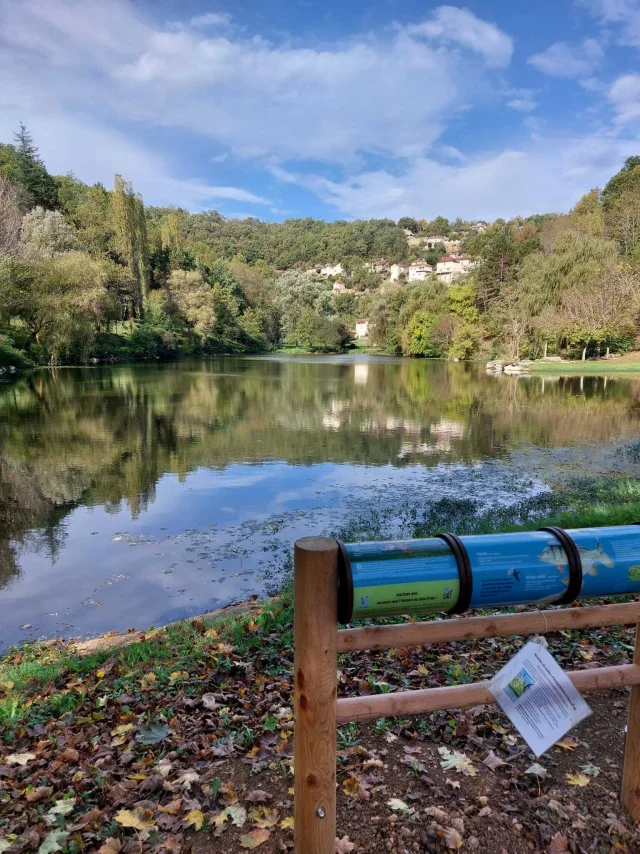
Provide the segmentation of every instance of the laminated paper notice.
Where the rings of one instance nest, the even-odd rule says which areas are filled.
[[[591,710],[567,676],[545,647],[535,642],[528,642],[489,683],[489,689],[493,696],[537,757],[542,754],[574,726],[590,714]]]

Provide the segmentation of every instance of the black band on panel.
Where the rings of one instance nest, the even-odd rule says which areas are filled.
[[[337,540],[338,550],[338,609],[337,618],[339,623],[346,624],[351,621],[353,613],[353,582],[351,566],[349,556],[343,541]]]
[[[455,614],[461,614],[468,609],[471,601],[473,588],[473,581],[470,563],[467,551],[462,541],[457,535],[449,533],[445,533],[436,535],[445,541],[450,548],[454,555],[458,566],[460,585],[460,591],[457,603],[448,613]]]
[[[555,536],[562,546],[567,557],[569,570],[569,583],[566,591],[563,596],[554,603],[560,605],[568,604],[574,601],[580,594],[583,581],[583,570],[579,551],[575,543],[568,533],[562,528],[554,526],[540,528],[540,531],[549,532]]]

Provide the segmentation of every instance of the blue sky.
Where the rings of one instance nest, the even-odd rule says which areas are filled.
[[[569,209],[584,191],[604,184],[630,154],[640,154],[640,0],[470,0],[464,6],[402,0],[252,0],[244,3],[204,0],[0,0],[0,140],[8,141],[20,120],[30,128],[51,171],[74,171],[82,180],[110,185],[116,170],[133,182],[148,204],[176,204],[192,210],[215,208],[228,216],[353,218],[390,216],[493,218]]]

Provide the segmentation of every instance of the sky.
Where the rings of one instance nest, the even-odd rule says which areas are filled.
[[[50,171],[111,186],[116,171],[132,182],[147,204],[174,205],[194,211],[214,209],[229,217],[253,216],[271,220],[308,216],[329,219],[391,217],[487,219],[570,209],[587,190],[604,184],[630,154],[640,154],[640,0],[470,0],[463,6],[411,0],[134,0],[0,0],[0,141],[9,142],[20,121],[27,125]]]

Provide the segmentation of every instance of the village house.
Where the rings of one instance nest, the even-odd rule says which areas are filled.
[[[321,267],[319,271],[320,275],[327,277],[330,276],[335,276],[344,275],[345,271],[342,264],[340,263],[334,265],[329,265]]]
[[[425,247],[430,250],[435,249],[438,244],[445,245],[445,250],[446,248],[447,238],[440,236],[433,236],[431,237],[423,238],[423,242]]]
[[[488,227],[488,223],[484,221],[479,221],[470,226],[470,231],[474,233],[479,234],[485,231]]]
[[[355,319],[355,331],[357,339],[363,339],[368,337],[369,333],[369,319]]]
[[[459,276],[468,273],[475,267],[475,263],[466,254],[458,257],[446,256],[440,259],[436,266],[436,275],[440,281],[449,284]]]
[[[403,275],[406,279],[408,277],[409,269],[409,265],[405,264],[395,263],[389,266],[389,275],[388,277],[390,281],[398,281]]]
[[[362,266],[368,270],[377,273],[383,273],[388,271],[389,267],[389,263],[386,259],[382,258],[378,258],[371,262],[367,262]]]
[[[411,263],[409,267],[408,281],[421,281],[425,280],[427,276],[433,274],[433,267],[424,261],[416,261]]]

